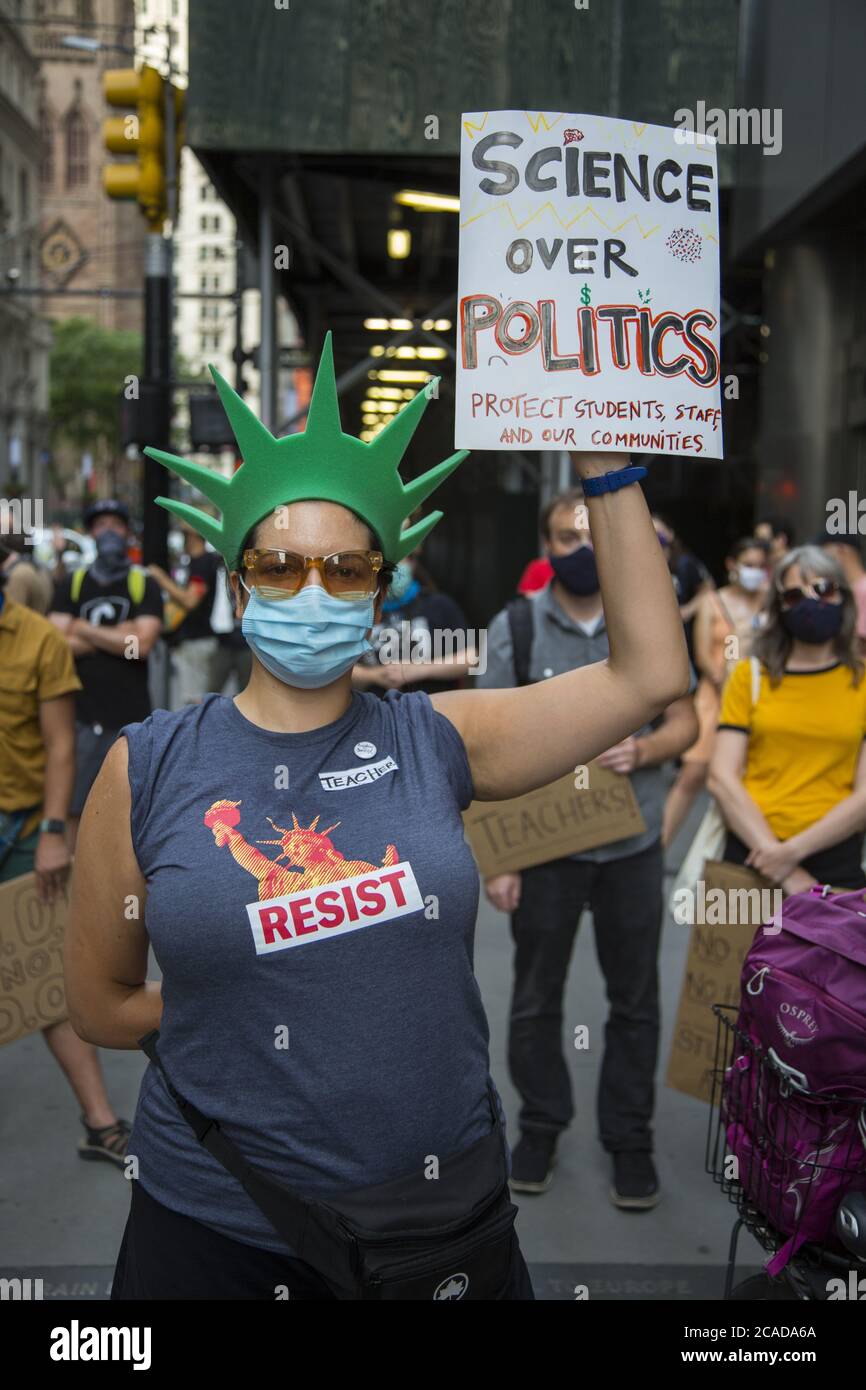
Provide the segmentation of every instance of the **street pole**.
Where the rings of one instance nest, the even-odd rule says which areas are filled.
[[[244,356],[243,345],[243,307],[244,279],[244,250],[242,242],[238,238],[235,243],[235,265],[234,320],[235,342],[233,357],[235,369],[235,390],[238,395],[244,396],[246,389],[243,373]]]
[[[165,451],[170,450],[171,398],[171,365],[170,270],[169,242],[160,233],[148,233],[146,240],[144,315],[144,384],[150,424],[148,445]],[[145,564],[156,563],[164,567],[167,563],[168,513],[156,503],[156,496],[169,494],[168,478],[163,466],[146,455],[143,461],[143,559]]]
[[[167,53],[167,77],[164,88],[164,155],[166,198],[165,207],[171,235],[167,238],[161,232],[150,232],[147,237],[145,280],[145,382],[151,408],[151,434],[159,435],[147,441],[150,446],[169,452],[171,445],[172,388],[173,365],[172,360],[172,257],[174,228],[177,216],[177,168],[175,95],[171,80],[173,75],[170,26],[166,31]],[[152,459],[145,457],[143,473],[143,558],[145,564],[156,563],[166,568],[168,560],[168,513],[156,503],[156,496],[170,493],[166,470]]]
[[[274,224],[273,212],[274,182],[272,167],[268,163],[262,169],[260,187],[259,254],[260,306],[261,317],[259,362],[261,401],[260,406],[261,423],[273,431],[276,423],[276,374],[275,351],[276,322],[275,307]]]

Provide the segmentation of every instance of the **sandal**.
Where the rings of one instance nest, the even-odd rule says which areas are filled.
[[[125,1119],[119,1119],[113,1124],[99,1128],[89,1127],[83,1114],[81,1120],[86,1132],[86,1138],[78,1143],[79,1156],[87,1160],[105,1159],[123,1168],[131,1127]]]

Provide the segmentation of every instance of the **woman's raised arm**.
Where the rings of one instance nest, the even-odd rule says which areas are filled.
[[[160,1025],[162,1010],[161,983],[146,981],[148,941],[144,926],[146,884],[134,854],[130,829],[131,800],[127,769],[128,750],[125,738],[119,738],[110,749],[86,802],[77,837],[71,889],[71,905],[64,946],[65,986],[70,1020],[76,1033],[85,1041],[106,1048],[133,1049],[140,1037]]]
[[[682,624],[671,577],[641,489],[633,484],[586,500],[601,589],[610,649],[609,659],[518,689],[444,692],[430,697],[436,709],[452,721],[465,743],[478,799],[511,798],[553,781],[634,732],[688,691],[690,671]],[[588,478],[628,466],[625,454],[571,454],[580,477]]]

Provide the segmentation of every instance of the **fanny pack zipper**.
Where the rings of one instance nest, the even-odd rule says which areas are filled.
[[[431,1260],[438,1259],[443,1260],[447,1257],[449,1263],[458,1261],[474,1250],[477,1246],[492,1243],[513,1226],[516,1212],[510,1209],[503,1213],[502,1218],[489,1230],[472,1238],[468,1238],[447,1251],[438,1251],[434,1249],[409,1257],[384,1274],[371,1274],[367,1282],[370,1286],[403,1281],[415,1271],[422,1273],[430,1266]]]
[[[445,1225],[433,1229],[427,1228],[416,1228],[382,1234],[352,1225],[348,1218],[341,1214],[340,1225],[352,1239],[365,1245],[381,1247],[391,1244],[431,1241],[445,1237],[482,1218],[501,1200],[503,1192],[507,1192],[507,1182],[478,1209],[460,1217]]]

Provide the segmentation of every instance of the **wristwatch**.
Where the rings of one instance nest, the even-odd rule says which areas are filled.
[[[55,818],[43,818],[39,824],[38,829],[41,833],[64,834],[66,829],[66,823],[64,820]]]

